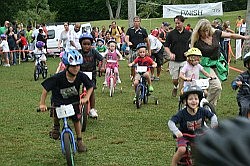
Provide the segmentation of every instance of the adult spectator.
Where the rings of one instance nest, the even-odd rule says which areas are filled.
[[[103,25],[99,33],[99,37],[103,39],[105,38],[106,31],[106,27]]]
[[[32,35],[33,34],[32,25],[28,25],[27,28],[26,34],[26,38],[28,43],[28,50],[33,51],[34,49],[34,47]]]
[[[158,38],[162,43],[163,45],[165,43],[166,39],[167,36],[169,32],[169,28],[170,24],[168,22],[164,22],[162,27]]]
[[[61,50],[61,44],[64,51],[66,48],[67,43],[69,43],[69,30],[70,32],[69,26],[69,22],[64,22],[64,30],[61,32],[60,37],[58,43],[58,49]]]
[[[43,43],[45,43],[45,47],[44,47],[46,50],[47,52],[47,41],[48,35],[48,31],[46,27],[45,23],[41,23],[41,27],[42,27],[45,38],[45,42]]]
[[[157,64],[157,70],[156,77],[154,77],[154,68],[149,69],[151,70],[151,79],[156,81],[160,80],[161,66],[162,68],[163,62],[163,57],[164,47],[162,43],[161,43],[159,39],[151,34],[149,35],[148,36],[150,42],[151,56],[151,57]]]
[[[10,26],[10,22],[9,21],[5,21],[4,26],[2,27],[0,27],[0,36],[2,34],[6,34],[6,32],[9,26]]]
[[[33,41],[31,42],[34,43],[34,44],[36,48],[36,44],[35,44],[37,40],[37,37],[39,33],[40,24],[37,24],[35,29],[33,30],[32,37]]]
[[[209,74],[213,77],[217,77],[217,79],[213,79],[209,81],[209,86],[207,99],[212,105],[216,106],[221,93],[222,87],[220,80],[221,81],[225,81],[227,78],[228,71],[227,64],[222,55],[220,49],[220,41],[221,37],[225,38],[242,39],[249,39],[250,37],[248,36],[242,36],[238,34],[235,34],[226,32],[216,29],[213,28],[210,22],[206,19],[200,19],[196,25],[192,34],[191,41],[191,47],[195,47],[199,49],[202,53],[201,63],[200,63]]]
[[[247,27],[247,26],[246,22],[243,18],[242,23],[239,28],[240,34],[241,35],[245,36]],[[242,45],[243,45],[244,40],[241,41]]]
[[[9,27],[8,28],[8,29],[6,33],[7,37],[7,41],[9,46],[10,53],[9,54],[10,60],[10,64],[12,65],[16,65],[16,52],[12,52],[15,50],[16,50],[17,44],[16,46],[17,34],[14,33],[14,30],[12,26],[11,26]]]
[[[230,46],[230,40],[232,39],[228,38],[224,38],[223,44],[224,52],[225,50],[224,57],[228,63],[229,50]],[[224,22],[222,26],[223,31],[225,32],[234,33],[234,31],[230,29],[230,25],[229,21],[225,22]]]
[[[70,30],[69,32],[69,36],[70,48],[72,49],[81,50],[81,46],[79,42],[80,34],[81,36],[81,30],[80,32],[81,25],[80,23],[76,23],[74,26],[74,30]]]
[[[244,20],[240,17],[242,16],[238,16],[238,17],[235,23],[236,27],[236,33],[240,32],[239,31],[239,28],[241,25],[243,21]]]
[[[141,20],[139,16],[135,16],[133,20],[133,27],[128,28],[127,33],[126,31],[125,41],[129,47],[130,53],[129,63],[132,63],[136,57],[136,48],[139,43],[147,43],[148,52],[149,56],[151,56],[150,41],[149,43],[148,35],[146,29],[145,29],[140,26],[141,22]],[[133,66],[131,69],[131,79],[133,79],[135,75],[135,69]]]
[[[170,57],[169,68],[170,74],[172,77],[172,82],[174,86],[173,90],[172,91],[172,97],[176,97],[179,85],[179,75],[181,68],[185,65],[186,61],[186,57],[184,54],[189,48],[190,39],[191,35],[191,32],[186,30],[184,26],[185,17],[178,15],[174,18],[175,25],[176,25],[175,29],[170,32],[169,33],[165,43],[164,42],[165,49],[167,53]]]
[[[120,26],[116,25],[116,21],[112,21],[111,26],[109,30],[111,34],[111,37],[115,39],[116,43],[117,43],[118,49],[120,49],[121,39],[121,37],[122,31]]]

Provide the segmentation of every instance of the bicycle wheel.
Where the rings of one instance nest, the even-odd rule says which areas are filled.
[[[136,102],[136,107],[139,109],[141,105],[141,101],[142,103],[141,98],[141,88],[143,87],[139,86],[138,85],[136,92],[136,99],[135,104]]]
[[[39,67],[37,66],[35,66],[34,73],[34,80],[37,81],[39,77]]]
[[[143,103],[146,104],[148,103],[148,94],[149,96],[148,92],[148,88],[145,88],[144,96],[143,99]]]
[[[42,65],[42,76],[44,80],[47,76],[47,67],[46,70],[44,65]]]
[[[70,134],[66,132],[66,134],[65,132],[63,136],[63,140],[65,151],[65,155],[67,163],[68,166],[74,166],[74,161],[73,148],[71,143],[71,139]]]
[[[81,126],[81,131],[84,132],[86,131],[87,121],[87,106],[85,105],[83,105],[81,109],[82,112],[81,117],[81,121],[80,119],[81,124],[82,128]]]
[[[216,112],[214,106],[210,103],[206,102],[203,104],[203,108],[204,108],[210,111],[215,114],[216,114]]]
[[[110,93],[110,97],[112,97],[114,93],[114,78],[112,76],[110,79],[110,85],[109,89]]]

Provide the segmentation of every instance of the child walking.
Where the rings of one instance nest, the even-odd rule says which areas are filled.
[[[84,62],[81,66],[81,68],[80,70],[84,72],[92,72],[92,82],[94,86],[94,89],[96,88],[96,68],[97,60],[102,61],[101,72],[104,72],[105,68],[104,70],[105,61],[102,55],[97,52],[93,47],[92,49],[93,40],[94,40],[91,34],[85,32],[80,36],[79,41],[81,45],[82,50],[81,51],[83,58]],[[98,116],[97,111],[95,108],[95,95],[94,90],[92,91],[90,98],[90,107],[91,107],[90,111],[89,116],[93,118],[97,118]]]
[[[169,128],[177,138],[177,144],[178,148],[173,157],[172,160],[171,166],[177,166],[177,164],[180,160],[186,151],[187,144],[188,140],[187,139],[183,137],[183,133],[191,134],[195,134],[198,130],[201,130],[204,125],[205,119],[208,118],[211,122],[211,126],[212,128],[217,127],[218,123],[216,115],[210,111],[203,108],[199,107],[199,104],[202,98],[203,98],[203,94],[202,89],[197,86],[193,86],[189,85],[184,88],[184,91],[182,97],[185,101],[186,103],[186,107],[179,111],[168,121],[168,126]],[[176,124],[178,124],[180,128],[177,128]]]
[[[138,56],[133,62],[128,65],[130,67],[131,67],[136,64],[138,64],[138,66],[145,66],[149,67],[151,66],[155,68],[157,65],[157,63],[153,61],[150,57],[146,55],[147,53],[147,45],[144,43],[139,43],[136,48]],[[152,92],[154,91],[154,89],[151,82],[150,72],[150,68],[148,68],[147,71],[143,75],[146,79],[148,83],[149,87],[149,91]],[[134,81],[134,86],[136,92],[137,85],[139,84],[140,77],[140,74],[137,73],[135,76]],[[136,97],[134,97],[134,100],[136,100]]]
[[[119,68],[118,60],[122,60],[122,56],[120,52],[115,48],[117,48],[117,44],[116,41],[112,40],[109,40],[107,44],[108,46],[108,51],[105,57],[107,61],[110,60],[115,60],[116,62],[117,63],[113,64],[107,62],[106,67],[106,69],[105,80],[103,84],[106,85],[107,83],[107,78],[110,74],[111,68],[114,67],[114,72],[116,76],[117,80],[117,83],[121,83],[121,81],[119,75],[118,66]]]

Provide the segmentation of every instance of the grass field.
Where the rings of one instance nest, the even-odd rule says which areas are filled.
[[[96,91],[96,103],[99,116],[98,120],[94,120],[90,119],[84,137],[84,141],[88,147],[88,152],[85,154],[75,154],[76,165],[101,166],[138,166],[151,165],[156,166],[169,165],[175,149],[175,142],[166,125],[167,120],[177,111],[178,99],[171,96],[172,86],[169,73],[164,70],[161,76],[161,80],[153,83],[155,90],[153,94],[159,98],[159,105],[154,105],[154,102],[150,97],[148,105],[142,105],[142,109],[137,109],[132,102],[134,92],[129,77],[129,70],[126,61],[120,61],[120,72],[122,83],[123,93],[117,92],[112,98],[108,96],[108,91],[101,93],[102,84],[104,77],[98,78],[98,88]],[[36,110],[38,106],[42,88],[40,84],[42,82],[42,78],[35,82],[33,76],[34,64],[29,62],[7,68],[0,66],[0,74],[1,78],[0,87],[0,127],[1,131],[0,138],[0,157],[1,165],[8,166],[16,165],[21,166],[32,165],[30,166],[59,165],[66,165],[65,159],[61,153],[59,141],[55,141],[49,138],[48,133],[53,123],[49,117],[49,113],[37,113]],[[231,69],[227,81],[223,82],[223,88],[222,95],[217,107],[217,111],[219,120],[237,116],[238,110],[235,97],[237,93],[230,89],[231,80],[239,74]],[[49,74],[53,74],[55,71],[60,58],[51,58],[48,61]],[[225,20],[229,19],[232,23],[238,15],[244,15],[243,11],[225,14]],[[231,65],[240,69],[244,70],[242,60],[236,62]],[[151,26],[160,25],[163,19],[154,19]],[[105,22],[97,21],[91,25],[101,25]],[[148,23],[143,21],[143,25],[148,25]],[[117,21],[120,25],[124,21]],[[166,69],[166,64],[163,68]],[[47,103],[49,106],[49,99]],[[170,20],[168,21],[173,24]]]

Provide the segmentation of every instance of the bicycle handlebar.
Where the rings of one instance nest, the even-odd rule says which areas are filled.
[[[51,107],[47,107],[47,110],[52,110],[58,108],[54,106],[49,106]],[[79,102],[75,102],[70,104],[75,105],[80,104],[80,102]],[[41,112],[41,109],[39,108],[37,108],[37,112]]]

